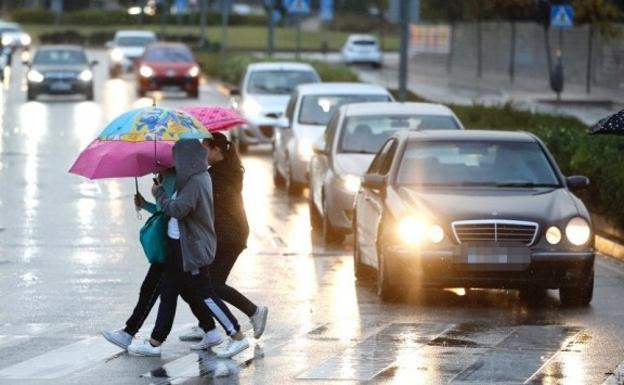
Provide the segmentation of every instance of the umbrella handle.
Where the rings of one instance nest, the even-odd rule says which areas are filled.
[[[136,211],[137,219],[140,220],[142,220],[141,208],[138,208],[137,206]]]

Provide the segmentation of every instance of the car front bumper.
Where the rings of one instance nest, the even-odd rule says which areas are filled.
[[[161,90],[169,88],[176,88],[188,92],[197,91],[199,88],[199,77],[176,77],[156,76],[147,78],[143,77],[139,77],[139,86],[142,91],[152,91]]]
[[[577,285],[585,279],[592,270],[595,258],[594,250],[574,251],[552,251],[530,250],[530,259],[527,264],[510,268],[504,264],[500,264],[499,268],[492,266],[485,268],[464,262],[460,246],[453,247],[428,250],[412,250],[400,247],[387,247],[385,255],[388,268],[392,272],[393,276],[408,284],[413,284],[429,287],[459,287],[504,288],[508,289],[531,288],[554,289]]]
[[[84,82],[77,79],[58,81],[52,81],[47,79],[40,83],[28,82],[28,88],[36,93],[53,94],[80,94],[89,92],[93,86],[93,82]]]

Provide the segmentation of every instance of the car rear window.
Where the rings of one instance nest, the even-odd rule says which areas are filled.
[[[390,136],[401,130],[453,130],[460,129],[456,121],[452,116],[430,115],[371,115],[369,116],[355,116],[347,118],[343,124],[338,150],[338,152],[347,153],[368,153],[373,154],[377,152]]]
[[[344,104],[370,102],[391,101],[390,95],[382,94],[349,94],[345,95],[311,95],[303,97],[299,114],[299,123],[313,125],[326,125],[329,121],[337,108]]]
[[[400,163],[397,181],[400,185],[459,186],[510,187],[534,184],[535,186],[552,187],[560,187],[560,181],[548,158],[540,146],[535,142],[493,141],[428,141],[424,142],[408,143]]]
[[[155,37],[143,36],[121,36],[116,39],[115,44],[121,47],[143,47],[147,45],[156,41]]]
[[[301,84],[312,83],[318,83],[320,80],[316,74],[312,71],[290,70],[257,70],[250,74],[247,91],[252,94],[287,95],[291,94],[295,87]]]
[[[373,46],[377,44],[377,42],[373,40],[357,40],[353,41],[353,44],[359,46]]]
[[[189,62],[193,61],[193,56],[189,49],[180,47],[154,47],[148,49],[145,53],[144,59],[148,61],[161,62]]]

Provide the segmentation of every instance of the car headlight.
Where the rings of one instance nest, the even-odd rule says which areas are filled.
[[[116,62],[120,62],[123,60],[124,56],[123,52],[118,48],[114,48],[111,52],[111,54],[110,55],[112,60]]]
[[[556,226],[552,226],[548,228],[546,232],[545,237],[548,243],[552,245],[558,245],[562,238],[562,234],[560,230]]]
[[[346,175],[342,177],[342,183],[344,188],[349,192],[353,193],[357,193],[359,190],[361,182],[360,178],[354,175]]]
[[[92,80],[93,78],[93,74],[91,70],[85,69],[78,75],[79,80],[83,81],[84,82],[88,82]]]
[[[301,160],[306,161],[306,162],[310,160],[314,154],[313,144],[309,141],[305,140],[301,140],[298,144],[297,149],[298,154]]]
[[[567,225],[565,231],[567,239],[574,245],[579,246],[586,244],[590,240],[591,230],[589,224],[586,220],[580,217],[575,217],[570,220]]]
[[[191,77],[196,77],[199,75],[200,71],[199,67],[195,65],[196,66],[191,67],[188,72],[188,76]]]
[[[43,74],[36,70],[32,69],[27,73],[27,77],[28,81],[35,83],[39,83],[43,82],[45,78]]]
[[[244,114],[247,115],[256,115],[260,114],[261,110],[261,106],[255,99],[251,98],[246,98],[243,102],[241,107]]]
[[[142,65],[139,70],[139,74],[143,77],[148,78],[153,76],[154,74],[154,72],[152,68],[148,66],[144,65]]]
[[[4,46],[8,46],[12,44],[13,42],[13,37],[11,36],[3,36],[2,39],[2,45]]]
[[[443,241],[444,237],[444,231],[441,226],[435,224],[431,224],[420,218],[409,216],[399,221],[397,230],[399,238],[403,243],[410,245],[417,245],[427,240],[433,243],[439,243]]]
[[[21,45],[26,46],[30,45],[31,43],[31,37],[27,34],[23,34],[20,39],[20,41]]]

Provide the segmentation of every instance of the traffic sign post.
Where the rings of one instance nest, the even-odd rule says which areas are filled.
[[[309,14],[311,10],[310,0],[285,0],[284,3],[285,8],[288,13],[296,18],[296,46],[297,44],[296,53],[296,57],[298,61],[300,59],[301,45],[301,17]]]
[[[564,75],[563,52],[563,30],[574,27],[574,8],[569,5],[552,5],[550,11],[550,26],[559,30],[559,48],[557,51],[557,61],[554,68],[550,69],[551,73],[550,75],[551,87],[553,91],[557,93],[557,101],[561,101],[561,96],[564,86]]]

